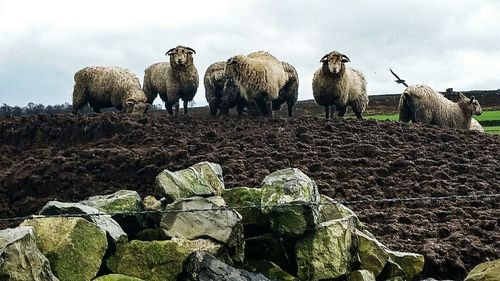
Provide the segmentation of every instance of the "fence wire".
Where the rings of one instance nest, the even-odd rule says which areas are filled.
[[[452,201],[478,199],[491,199],[500,197],[500,194],[473,194],[471,195],[458,195],[448,196],[426,197],[389,198],[379,199],[345,200],[338,200],[334,199],[330,202],[320,202],[316,203],[304,202],[296,202],[270,205],[266,205],[265,208],[276,210],[276,209],[301,206],[299,207],[308,207],[333,205],[340,204],[345,205],[368,204],[408,203],[427,201]],[[45,215],[41,215],[35,214],[23,216],[3,218],[0,218],[0,222],[17,221],[39,218],[47,218],[84,217],[82,218],[92,217],[126,215],[146,215],[151,214],[180,213],[213,212],[229,210],[236,210],[261,209],[262,205],[258,204],[249,204],[247,205],[229,207],[225,205],[211,208],[187,209],[175,209],[167,208],[163,210],[152,210],[108,213],[100,212],[87,214],[83,213],[69,213]]]

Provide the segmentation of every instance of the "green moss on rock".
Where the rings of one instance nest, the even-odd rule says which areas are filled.
[[[69,281],[73,281],[92,280],[95,276],[99,269],[108,244],[107,245],[106,233],[95,225],[82,218],[38,218],[22,222],[22,226],[32,226],[35,230],[37,245],[40,250],[49,260],[54,273],[60,280]]]

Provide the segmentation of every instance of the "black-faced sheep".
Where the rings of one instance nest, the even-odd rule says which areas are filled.
[[[298,99],[298,93],[299,83],[298,74],[295,68],[291,64],[284,62],[282,62],[283,67],[288,77],[286,82],[284,86],[280,89],[278,98],[272,102],[272,106],[274,111],[280,110],[283,103],[287,102],[288,112],[288,116],[292,118],[293,112],[293,107],[296,103]]]
[[[366,91],[366,81],[364,76],[360,71],[350,68],[345,64],[351,60],[345,55],[334,51],[325,55],[320,61],[323,66],[314,73],[312,85],[314,98],[317,103],[325,108],[325,117],[330,118],[330,107],[335,106],[338,111],[338,117],[344,117],[348,104],[359,119],[362,119],[362,115],[368,104],[369,100]]]
[[[226,66],[226,75],[233,80],[238,87],[242,96],[249,104],[249,111],[255,113],[258,107],[263,115],[272,116],[272,101],[278,99],[280,89],[282,89],[286,82],[288,77],[280,61],[273,56],[266,52],[261,51],[252,53],[247,56],[241,55],[234,56],[227,61]]]
[[[468,98],[461,93],[459,99],[456,103],[451,101],[431,88],[425,85],[411,85],[405,90],[400,99],[399,109],[400,113],[399,115],[400,121],[406,122],[410,121],[462,129],[467,130],[471,129],[472,115],[481,115],[482,111],[480,104],[474,97]]]
[[[226,62],[216,62],[208,67],[204,76],[205,95],[206,99],[209,104],[210,112],[211,115],[217,115],[217,113],[227,115],[230,108],[237,107],[238,114],[242,115],[243,110],[247,105],[246,101],[241,96],[238,88],[232,79],[227,77],[226,72]]]
[[[99,113],[102,108],[114,107],[123,112],[135,114],[141,114],[145,112],[147,108],[146,102],[147,98],[141,88],[139,80],[134,74],[123,68],[113,67],[87,67],[80,70],[75,73],[74,78],[75,82],[73,94],[73,113],[76,114],[78,110],[83,108],[88,103],[93,109],[93,111]]]
[[[199,85],[198,71],[194,65],[193,56],[196,52],[191,48],[182,46],[178,46],[167,51],[165,55],[170,56],[170,62],[166,62],[156,63],[145,69],[143,90],[147,97],[148,101],[152,103],[159,93],[161,99],[165,102],[165,107],[170,115],[174,114],[172,108],[175,104],[175,113],[178,114],[179,108],[179,99],[183,100],[184,115],[187,113],[188,102],[193,100]]]

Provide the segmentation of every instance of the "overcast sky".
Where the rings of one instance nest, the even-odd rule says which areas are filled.
[[[266,0],[245,1],[225,0],[175,1],[45,0],[0,0],[0,103],[23,106],[30,102],[49,104],[71,103],[74,72],[86,66],[97,65],[126,67],[136,74],[142,82],[144,69],[153,63],[166,60],[165,51],[178,45],[190,46],[197,51],[194,59],[200,75],[200,86],[194,102],[198,105],[206,104],[202,79],[206,69],[211,63],[227,59],[233,55],[265,50],[297,67],[300,78],[299,100],[312,99],[311,80],[322,56],[334,49],[351,57],[350,66],[363,72],[368,80],[368,95],[402,92],[403,86],[395,84],[388,69],[392,68],[411,84],[425,83],[439,91],[451,87],[457,90],[500,89],[500,0],[327,0],[323,1],[305,0],[272,1]]]

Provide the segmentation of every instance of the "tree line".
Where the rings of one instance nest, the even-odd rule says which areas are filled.
[[[50,105],[36,104],[30,101],[25,107],[17,106],[11,106],[5,103],[0,106],[0,117],[15,117],[32,115],[41,114],[68,114],[72,112],[72,104],[68,103],[57,105]],[[91,113],[93,112],[92,108],[87,104],[83,109],[78,112]],[[162,104],[158,104],[153,106],[149,111],[153,111],[162,110]],[[101,111],[113,112],[117,112],[116,108],[106,108]]]

